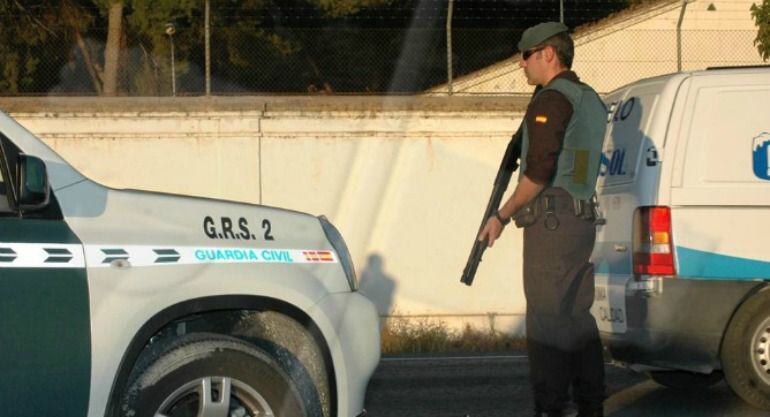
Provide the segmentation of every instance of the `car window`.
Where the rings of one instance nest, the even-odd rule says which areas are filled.
[[[0,213],[5,212],[11,211],[7,194],[8,184],[5,177],[5,173],[3,168],[4,164],[0,163]],[[0,146],[0,161],[4,156],[2,146]]]

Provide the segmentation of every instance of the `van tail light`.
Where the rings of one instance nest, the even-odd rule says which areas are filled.
[[[638,207],[634,214],[633,231],[633,270],[636,275],[654,275],[675,276],[676,272],[674,263],[671,226],[671,211],[669,207],[661,206]]]

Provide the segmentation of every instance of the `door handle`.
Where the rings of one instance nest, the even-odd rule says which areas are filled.
[[[131,267],[131,263],[126,259],[116,259],[111,262],[110,263],[110,267],[118,269],[126,269]]]

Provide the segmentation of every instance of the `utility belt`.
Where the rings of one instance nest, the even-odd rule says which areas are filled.
[[[559,216],[567,215],[571,215],[587,221],[593,221],[596,225],[601,225],[606,223],[605,219],[600,215],[598,201],[595,195],[588,199],[577,199],[572,197],[566,190],[559,188],[549,188],[542,192],[528,204],[519,210],[512,218],[517,228],[524,228],[535,224],[541,216],[545,216],[544,221],[545,228],[549,230],[556,230],[559,226]]]

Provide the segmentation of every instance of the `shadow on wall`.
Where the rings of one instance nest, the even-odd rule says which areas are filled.
[[[368,257],[366,266],[362,272],[359,288],[361,293],[374,303],[378,312],[381,317],[389,315],[393,306],[393,301],[396,284],[394,279],[385,273],[384,261],[381,255],[377,254],[373,254]]]

